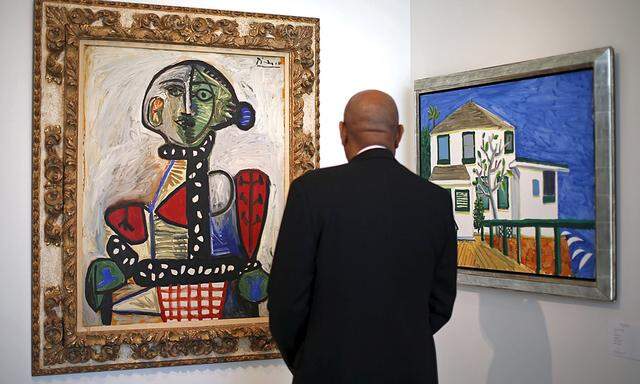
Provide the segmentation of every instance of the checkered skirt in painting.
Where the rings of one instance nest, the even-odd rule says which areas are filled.
[[[175,321],[208,320],[221,318],[226,295],[226,282],[218,282],[216,283],[208,283],[184,285],[177,285],[157,287],[157,291],[160,305],[161,317],[164,322]]]

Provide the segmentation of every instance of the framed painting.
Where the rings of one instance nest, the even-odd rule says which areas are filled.
[[[613,52],[611,48],[598,49],[459,73],[416,81],[418,170],[421,176],[450,191],[457,225],[459,283],[611,301],[615,299],[615,169]]]
[[[267,287],[274,246],[290,180],[319,165],[319,19],[114,2],[36,0],[34,13],[32,295],[32,371],[34,375],[274,358],[279,356],[268,331]]]

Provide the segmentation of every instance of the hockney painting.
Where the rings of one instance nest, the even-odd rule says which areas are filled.
[[[81,156],[80,161],[81,227],[78,236],[82,257],[79,266],[83,307],[80,317],[84,326],[97,327],[147,323],[214,321],[265,316],[266,289],[276,233],[276,222],[282,213],[287,175],[287,156],[284,58],[239,54],[177,50],[170,47],[142,48],[102,45],[85,46],[82,56]]]
[[[458,229],[459,267],[494,271],[595,280],[595,207],[593,85],[593,70],[581,70],[485,85],[420,94],[419,158],[421,176],[450,191]]]

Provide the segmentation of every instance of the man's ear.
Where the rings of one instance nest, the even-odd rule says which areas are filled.
[[[397,131],[394,146],[395,144],[395,148],[398,148],[400,142],[403,134],[404,133],[404,129],[403,125],[399,124],[397,128]]]
[[[346,147],[348,139],[347,130],[344,122],[340,120],[339,124],[339,128],[341,140],[343,147]]]

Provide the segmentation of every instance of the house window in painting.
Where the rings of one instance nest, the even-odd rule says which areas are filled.
[[[442,135],[438,137],[438,164],[450,164],[450,154],[449,139],[449,135]]]
[[[509,207],[509,179],[505,178],[498,189],[498,208],[501,209],[508,209]]]
[[[513,153],[514,151],[514,137],[513,132],[507,130],[504,134],[504,143],[505,153]]]
[[[543,171],[543,203],[552,203],[556,201],[556,175],[555,171]]]
[[[465,212],[469,212],[470,210],[470,203],[469,190],[465,189],[463,190],[455,190],[455,209],[456,211]]]
[[[471,164],[475,163],[475,136],[474,132],[464,132],[462,135],[463,164]]]
[[[536,197],[540,195],[540,184],[538,179],[533,179],[532,182],[532,195]]]

